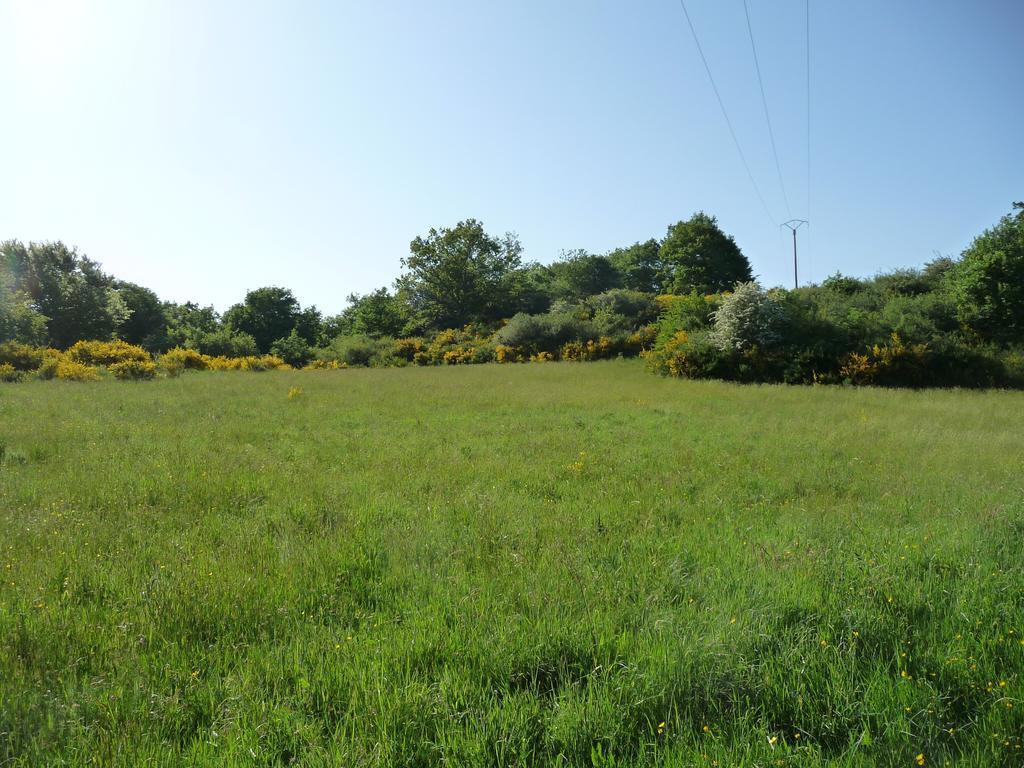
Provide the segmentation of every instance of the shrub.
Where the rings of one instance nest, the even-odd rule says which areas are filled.
[[[928,380],[929,350],[926,344],[906,345],[897,333],[893,332],[889,342],[884,345],[874,345],[867,354],[851,353],[846,356],[840,368],[840,375],[852,384],[876,384],[884,386],[921,386]]]
[[[439,332],[431,341],[424,353],[427,362],[435,364],[456,364],[481,363],[495,360],[496,345],[478,332],[474,326],[469,325],[461,329],[450,329]]]
[[[206,370],[209,366],[206,357],[193,349],[180,347],[176,347],[160,356],[159,363],[169,375],[176,376],[185,370]]]
[[[258,356],[260,352],[255,339],[250,334],[222,327],[213,331],[196,333],[188,339],[188,345],[204,355],[229,358]]]
[[[260,356],[250,356],[230,358],[221,356],[204,358],[210,370],[221,371],[245,371],[258,372],[272,370],[287,370],[291,368],[283,359],[272,355],[264,355]]]
[[[386,365],[394,360],[393,349],[394,341],[388,338],[375,339],[365,335],[341,336],[333,340],[329,346],[318,351],[318,358],[325,360],[335,360],[350,367],[378,366]]]
[[[499,345],[519,348],[525,352],[534,353],[538,351],[554,351],[568,342],[584,340],[596,336],[592,323],[570,312],[562,311],[538,315],[517,314],[510,319],[507,324],[496,333],[494,339]]]
[[[3,362],[0,365],[0,382],[11,383],[20,381],[23,377],[23,372],[17,369],[10,363]]]
[[[270,349],[271,354],[281,358],[288,364],[294,367],[302,367],[314,357],[311,347],[293,328],[289,336],[273,342]]]
[[[111,364],[108,369],[117,379],[124,380],[149,380],[155,378],[157,370],[156,364],[150,361],[127,360],[120,362]]]
[[[702,295],[693,292],[685,295],[666,294],[657,297],[656,301],[660,311],[658,322],[658,343],[668,342],[681,330],[692,333],[711,327],[712,315],[722,298],[722,294]]]
[[[150,355],[143,348],[120,341],[107,342],[99,341],[78,341],[66,351],[69,360],[86,365],[102,365],[106,366],[116,363],[127,361],[135,361],[142,362],[150,360]]]
[[[713,313],[713,327],[709,337],[710,341],[723,351],[743,351],[755,348],[768,349],[777,345],[781,337],[780,333],[785,317],[782,302],[755,282],[737,284],[734,291],[723,299],[720,306]]]
[[[63,380],[84,382],[82,381],[95,381],[100,379],[100,374],[98,368],[81,363],[70,359],[62,358],[57,358],[55,364],[54,371],[56,378]]]
[[[418,337],[399,338],[394,342],[392,352],[397,359],[407,362],[417,362],[421,364],[425,363],[426,359],[424,355],[426,349],[426,345],[423,339]]]
[[[318,359],[310,361],[307,365],[304,366],[303,370],[338,370],[347,369],[348,365],[346,363],[335,360],[327,360]]]
[[[628,351],[634,354],[639,354],[653,347],[658,337],[658,327],[655,323],[650,325],[644,326],[632,333],[626,339],[625,346]]]
[[[610,337],[602,337],[596,340],[576,341],[564,345],[560,351],[560,359],[570,361],[590,361],[612,357],[616,352],[616,345]]]
[[[693,379],[713,378],[728,379],[738,378],[737,356],[734,352],[723,350],[710,340],[708,332],[701,331],[691,334],[682,329],[666,342],[662,343],[646,354],[648,368],[664,375]]]
[[[12,341],[0,344],[0,365],[10,365],[14,370],[24,372],[37,370],[42,364],[44,356],[44,349]]]
[[[524,358],[522,352],[516,347],[500,344],[495,347],[495,358],[498,363],[509,363],[522,362]]]

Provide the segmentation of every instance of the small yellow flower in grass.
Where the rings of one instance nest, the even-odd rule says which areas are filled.
[[[915,759],[917,765],[921,766],[925,765],[925,758],[923,753],[919,753]]]
[[[794,739],[799,740],[802,738],[801,733],[799,732],[795,732],[794,735]]]
[[[291,400],[301,396],[303,392],[302,388],[293,386],[289,390],[287,396],[288,399]]]
[[[702,731],[705,733],[710,733],[710,728],[706,725],[705,724],[702,728]]]
[[[732,618],[731,618],[729,623],[731,624],[735,624],[737,621],[738,620],[734,617]]]
[[[665,731],[666,723],[663,721],[658,724],[657,728],[657,732],[659,735],[664,733]]]
[[[779,737],[775,736],[771,736],[768,740],[769,745],[773,748],[774,748],[777,743]]]

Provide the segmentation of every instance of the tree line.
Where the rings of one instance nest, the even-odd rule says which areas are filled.
[[[471,219],[415,237],[402,263],[403,271],[392,288],[384,287],[365,295],[351,294],[343,313],[325,317],[315,306],[303,307],[287,287],[263,287],[248,292],[243,300],[220,315],[212,306],[161,301],[154,290],[105,274],[98,263],[61,242],[28,243],[10,240],[0,244],[0,339],[64,349],[82,339],[121,339],[157,354],[178,346],[197,349],[205,354],[237,356],[283,351],[285,359],[311,355],[311,350],[344,336],[395,337],[423,336],[472,324],[496,328],[501,321],[519,313],[542,314],[560,302],[575,302],[616,288],[648,293],[715,292],[752,277],[750,264],[732,238],[722,231],[714,217],[699,213],[670,227],[663,241],[653,239],[600,255],[572,249],[550,265],[523,261],[521,244],[515,234],[489,235],[481,222]]]
[[[572,249],[550,264],[524,261],[522,245],[514,234],[492,235],[474,218],[414,238],[395,284],[363,295],[352,294],[340,315],[324,316],[315,306],[303,307],[289,289],[259,287],[220,315],[212,307],[161,301],[153,290],[106,275],[97,263],[61,243],[0,243],[0,340],[65,349],[81,340],[123,340],[158,355],[176,347],[229,358],[271,354],[296,367],[313,362],[356,365],[570,359],[644,353],[655,370],[675,375],[791,382],[852,380],[870,383],[1001,385],[1024,381],[1024,204],[1018,203],[997,224],[977,237],[958,259],[938,258],[920,269],[900,269],[865,280],[841,275],[795,290],[765,289],[754,283],[750,261],[714,217],[701,212],[668,227],[665,235],[599,254]]]

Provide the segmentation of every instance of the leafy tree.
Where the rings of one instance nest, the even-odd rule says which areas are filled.
[[[550,291],[552,298],[573,301],[578,301],[619,286],[621,281],[618,273],[608,256],[592,255],[582,249],[563,251],[561,260],[555,262],[548,267],[551,275]]]
[[[638,242],[631,246],[617,249],[609,253],[608,257],[620,276],[622,287],[631,290],[649,293],[663,293],[664,266],[660,254],[661,244],[653,238],[643,242]]]
[[[28,297],[30,308],[45,317],[49,342],[59,347],[66,347],[81,339],[106,340],[112,338],[116,330],[129,316],[130,310],[114,288],[112,279],[101,271],[99,265],[60,242],[30,243],[28,247],[17,241],[8,241],[0,245],[0,253],[13,280],[14,291]]]
[[[293,329],[288,336],[277,340],[271,345],[270,352],[294,367],[301,367],[307,364],[313,357],[312,349],[305,339],[300,335],[297,329]]]
[[[325,324],[323,316],[315,306],[310,306],[301,310],[296,317],[294,329],[297,333],[307,344],[315,345],[330,340],[324,337]]]
[[[216,332],[220,327],[220,318],[212,306],[202,307],[192,301],[180,304],[168,302],[163,305],[164,314],[167,319],[166,343],[167,349],[180,346],[201,349],[195,341],[206,335]]]
[[[150,351],[161,351],[167,349],[167,337],[168,319],[162,303],[153,291],[133,283],[117,281],[115,285],[117,292],[129,311],[129,315],[120,325],[117,330],[117,335],[129,343],[142,346]]]
[[[503,318],[510,317],[518,313],[539,314],[547,311],[551,305],[551,274],[549,268],[533,261],[508,272],[502,280],[499,291],[498,315]]]
[[[193,333],[188,339],[184,346],[194,349],[204,354],[215,356],[236,357],[254,356],[260,352],[253,337],[243,332],[234,332],[230,329],[222,326],[210,331],[201,331]]]
[[[23,344],[36,345],[45,344],[47,339],[46,318],[32,308],[30,299],[24,292],[16,291],[14,287],[15,281],[6,259],[0,259],[0,342],[15,341]]]
[[[431,229],[425,237],[417,237],[410,243],[410,255],[401,262],[407,271],[397,282],[400,296],[406,301],[419,322],[427,328],[441,329],[461,327],[472,322],[485,322],[499,319],[502,301],[501,290],[505,279],[510,272],[520,266],[522,248],[515,235],[508,233],[501,239],[488,235],[479,220],[467,219],[450,228]]]
[[[278,287],[265,287],[249,291],[246,295],[244,301],[229,308],[223,318],[223,323],[233,331],[246,333],[254,338],[261,354],[269,352],[271,345],[277,340],[288,336],[295,327],[300,315],[299,303],[290,290]]]
[[[948,283],[961,321],[984,337],[1001,342],[1019,342],[1024,340],[1024,204],[1014,204],[1021,209],[1017,213],[1004,216],[997,225],[978,236],[964,252],[961,260],[948,273]]]
[[[663,267],[662,287],[675,294],[689,294],[693,289],[704,295],[731,290],[738,283],[752,281],[751,265],[731,236],[725,234],[718,225],[716,218],[699,211],[689,219],[670,226],[659,250],[659,257]]]
[[[344,329],[345,335],[363,335],[375,338],[401,336],[408,319],[408,312],[400,300],[389,292],[387,288],[381,288],[364,296],[353,294],[348,296],[349,306],[343,311]]]

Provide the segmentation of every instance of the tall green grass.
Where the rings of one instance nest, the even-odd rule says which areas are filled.
[[[632,362],[248,374],[193,374],[147,384],[34,382],[0,388],[0,765],[765,766],[864,765],[1022,765],[1024,733],[1024,393],[761,387],[661,380]]]

